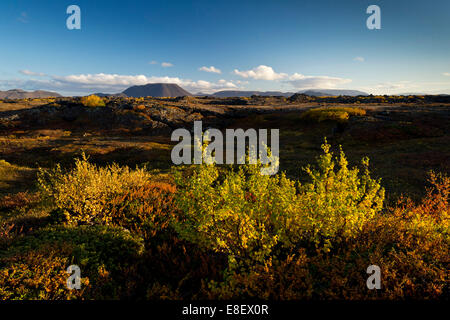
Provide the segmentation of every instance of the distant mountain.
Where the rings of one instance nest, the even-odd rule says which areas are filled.
[[[311,96],[340,96],[338,95],[347,96],[357,96],[359,95],[366,96],[370,95],[368,93],[356,90],[351,90],[331,89],[310,89],[308,90],[303,90],[298,92],[298,93],[302,93]]]
[[[61,95],[55,92],[44,91],[40,90],[29,92],[19,89],[11,89],[13,90],[4,91],[0,91],[0,99],[16,99],[37,98],[41,98],[58,97],[62,97]]]
[[[432,93],[414,92],[410,92],[406,93],[399,93],[394,95],[401,96],[424,96],[428,95],[441,96],[447,96],[450,94],[442,93]]]
[[[145,97],[149,96],[156,97],[170,97],[189,96],[193,95],[176,84],[164,83],[153,83],[144,85],[137,86],[133,86],[122,92],[129,97]]]
[[[400,96],[407,96],[422,95],[427,95],[427,94],[419,92],[406,92],[402,93],[395,94],[393,95]]]
[[[251,97],[252,95],[265,96],[280,96],[289,97],[295,94],[294,92],[267,91],[247,91],[231,90],[222,91],[216,92],[210,95],[211,96],[222,98],[229,97]],[[354,96],[361,95],[368,96],[368,94],[364,92],[356,90],[325,89],[311,89],[307,90],[303,90],[296,93],[305,94],[311,96],[337,96],[341,95]],[[196,95],[204,95],[200,93]]]
[[[92,95],[95,95],[99,97],[129,97],[126,94],[122,93],[111,94],[99,93],[95,93]]]
[[[250,97],[254,95],[263,96],[283,96],[288,97],[294,94],[293,92],[266,91],[265,92],[259,91],[250,91],[228,90],[224,90],[226,91],[222,91],[216,92],[210,95],[216,97],[220,98],[233,97]]]

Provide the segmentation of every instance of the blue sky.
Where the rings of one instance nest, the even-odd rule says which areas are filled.
[[[270,90],[293,91],[312,88],[332,88],[357,89],[376,94],[389,94],[409,92],[450,93],[450,0],[398,0],[374,1],[356,0],[274,1],[217,0],[197,1],[103,1],[63,0],[43,1],[23,0],[19,1],[1,0],[0,5],[0,90],[16,88],[53,90],[67,95],[100,92],[119,92],[131,85],[152,82],[175,82],[192,92],[212,92],[220,90]],[[67,7],[74,4],[81,8],[81,30],[68,30],[66,26]],[[374,4],[381,8],[381,30],[370,30],[366,27],[367,7]]]

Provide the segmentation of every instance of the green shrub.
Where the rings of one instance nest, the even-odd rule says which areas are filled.
[[[227,253],[230,257],[231,264],[236,258],[245,259],[251,255],[253,258],[260,259],[269,252],[277,240],[276,234],[270,230],[270,220],[271,210],[269,206],[282,206],[284,203],[272,203],[271,198],[279,190],[289,196],[289,186],[280,186],[278,177],[263,176],[259,174],[259,169],[253,166],[240,167],[239,171],[228,171],[220,177],[218,168],[214,165],[202,165],[188,177],[178,177],[177,207],[182,211],[180,221],[174,225],[181,237],[208,249]],[[283,177],[283,182],[288,181]]]
[[[228,272],[222,281],[212,281],[204,285],[203,292],[208,299],[234,299],[251,298],[284,300],[295,299],[325,299],[352,300],[381,299],[385,300],[416,299],[446,299],[450,292],[449,282],[450,272],[448,268],[450,253],[450,242],[448,225],[450,180],[447,176],[431,173],[430,180],[432,187],[428,191],[426,197],[418,204],[414,204],[411,200],[405,199],[382,214],[377,214],[369,221],[352,237],[345,238],[329,252],[308,252],[303,248],[291,251],[287,256],[283,254],[271,257],[262,264],[253,264],[244,269]],[[381,268],[381,290],[368,290],[366,286],[367,275],[366,268],[373,264]]]
[[[178,189],[176,202],[181,214],[180,220],[175,223],[175,228],[182,238],[209,249],[228,254],[231,266],[240,261],[264,261],[277,243],[291,249],[305,241],[328,252],[333,240],[354,236],[366,222],[382,209],[384,192],[378,181],[371,179],[367,168],[368,160],[363,160],[365,171],[361,174],[357,168],[348,169],[346,160],[342,150],[339,158],[335,160],[329,150],[330,146],[323,145],[324,154],[318,160],[319,167],[316,171],[309,167],[305,169],[312,181],[303,185],[289,179],[283,174],[275,176],[261,175],[258,165],[241,165],[238,171],[228,170],[221,172],[215,164],[198,166],[190,176],[178,175],[176,179]]]
[[[334,160],[329,145],[325,144],[321,147],[325,153],[318,158],[318,168],[314,169],[309,166],[304,169],[312,181],[299,187],[299,193],[293,210],[285,210],[279,213],[276,220],[284,243],[294,244],[303,239],[315,241],[316,245],[322,245],[326,251],[332,246],[332,242],[338,242],[340,238],[345,238],[355,236],[361,230],[363,226],[382,210],[385,192],[378,181],[371,178],[368,168],[370,160],[365,157],[362,161],[363,173],[356,167],[349,170],[347,160],[342,149],[338,157]]]

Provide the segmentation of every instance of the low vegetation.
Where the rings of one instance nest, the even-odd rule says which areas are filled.
[[[449,195],[450,113],[448,96],[417,96],[315,97],[298,94],[290,98],[281,97],[215,98],[210,97],[146,98],[109,97],[61,98],[6,100],[0,103],[0,163],[0,299],[358,299],[449,299]],[[257,166],[191,166],[171,168],[170,153],[172,146],[170,131],[180,127],[190,129],[194,120],[202,120],[205,128],[280,128],[280,175],[261,176]],[[73,264],[81,266],[82,290],[68,290],[66,269]],[[381,290],[368,290],[366,269],[372,263],[381,267]],[[86,107],[104,104],[109,108]],[[324,135],[328,142],[322,145]]]
[[[109,216],[106,210],[110,202],[115,196],[123,194],[133,188],[138,188],[142,187],[149,182],[149,175],[142,169],[131,170],[127,167],[121,167],[115,164],[109,166],[104,168],[99,167],[89,162],[84,153],[80,159],[76,159],[74,169],[64,173],[59,165],[51,171],[41,169],[38,174],[38,181],[43,195],[51,199],[56,208],[52,213],[56,214],[62,219],[71,224],[93,224],[95,220],[99,221],[108,220]]]
[[[329,120],[333,121],[344,122],[349,120],[350,116],[362,116],[366,114],[365,110],[360,108],[340,107],[332,107],[328,108],[317,108],[311,109],[303,113],[300,118],[304,120],[315,121],[320,122]]]
[[[40,194],[24,193],[15,200],[4,198],[4,210],[9,218],[24,203],[29,211],[35,206],[46,208],[47,213],[34,228],[21,228],[16,220],[1,218],[0,227],[0,299],[241,299],[246,298],[279,299],[445,299],[449,294],[449,203],[450,179],[442,174],[430,173],[429,187],[424,198],[419,203],[403,197],[396,205],[386,204],[382,182],[371,176],[368,159],[364,158],[358,167],[350,167],[342,150],[335,155],[326,142],[316,164],[304,168],[307,179],[294,179],[282,174],[271,176],[261,176],[258,165],[230,166],[204,165],[179,168],[173,172],[173,178],[162,180],[143,169],[133,169],[115,164],[102,167],[92,163],[84,155],[70,168],[41,169],[38,178]],[[73,263],[81,267],[82,290],[67,290],[65,269]],[[382,290],[367,290],[367,267],[373,264],[381,267]]]
[[[81,98],[81,102],[84,106],[89,107],[104,107],[105,105],[105,103],[103,99],[95,95],[89,95],[91,96],[86,96]]]

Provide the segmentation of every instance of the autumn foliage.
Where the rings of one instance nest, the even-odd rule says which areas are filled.
[[[259,165],[221,166],[213,164],[180,168],[173,173],[174,182],[162,182],[143,169],[132,169],[113,164],[105,167],[94,165],[83,155],[70,169],[41,170],[39,175],[40,197],[49,207],[48,223],[42,228],[23,233],[14,231],[14,226],[2,224],[0,234],[6,239],[0,243],[0,299],[241,299],[248,298],[288,300],[293,299],[445,299],[449,294],[449,203],[450,179],[442,174],[431,173],[426,196],[418,203],[404,197],[394,206],[386,205],[382,181],[371,177],[368,159],[363,159],[358,167],[350,167],[342,149],[335,155],[326,142],[316,164],[305,167],[306,180],[292,179],[283,174],[272,176],[261,175]],[[82,271],[83,290],[71,291],[66,288],[66,268],[71,264],[78,264]],[[366,285],[368,266],[373,264],[381,268],[381,290],[369,290]],[[11,210],[15,203],[32,204],[24,194],[3,199],[4,210]]]
[[[361,108],[349,107],[322,107],[318,108],[314,108],[309,110],[302,114],[301,119],[313,121],[317,122],[328,121],[332,120],[333,121],[344,122],[348,120],[352,116],[362,116],[366,114],[365,110]]]
[[[86,96],[81,98],[81,102],[84,106],[89,107],[104,107],[105,105],[105,103],[103,99],[95,95],[89,95],[91,96]]]

